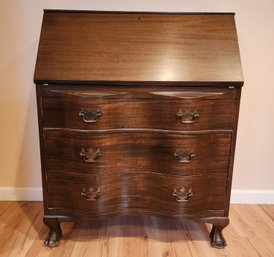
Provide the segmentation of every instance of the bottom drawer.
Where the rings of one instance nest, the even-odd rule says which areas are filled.
[[[61,174],[63,173],[50,174],[47,179],[47,207],[44,212],[49,215],[94,215],[109,214],[119,212],[143,211],[157,214],[169,215],[200,216],[204,213],[221,212],[224,210],[224,206],[226,190],[226,174],[213,174],[189,176],[183,176],[169,175],[157,173],[141,172],[143,173],[120,173],[108,175],[101,174],[96,176]]]

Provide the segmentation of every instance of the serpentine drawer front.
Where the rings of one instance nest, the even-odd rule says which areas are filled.
[[[62,130],[44,131],[45,144],[45,159],[48,167],[47,172],[54,173],[61,170],[69,173],[84,174],[93,174],[98,172],[107,173],[117,173],[125,170],[134,171],[148,171],[162,173],[187,175],[217,173],[228,173],[229,161],[231,133],[187,134],[184,135],[153,131],[140,133],[135,131],[125,132],[114,132],[110,133],[102,132],[79,132]]]
[[[226,190],[226,174],[217,174],[182,176],[172,176],[163,174],[146,172],[134,173],[123,172],[111,174],[106,174],[102,173],[90,175],[63,174],[62,172],[48,175],[48,207],[53,215],[57,213],[60,215],[65,214],[71,216],[94,215],[106,215],[111,213],[130,212],[137,209],[157,214],[178,216],[183,215],[195,218],[203,217],[206,215],[224,215],[224,202]],[[64,201],[66,198],[71,200]],[[215,186],[218,183],[219,187]]]
[[[188,90],[188,91],[171,90],[167,91],[156,89],[149,91],[145,91],[145,88],[133,90],[126,90],[126,88],[116,91],[110,91],[104,87],[98,87],[97,91],[91,93],[89,88],[76,89],[75,92],[66,89],[58,90],[50,87],[43,90],[43,96],[44,123],[46,127],[84,129],[96,130],[107,129],[130,128],[154,128],[172,130],[187,130],[232,129],[235,105],[236,92],[227,88],[223,89],[216,88],[209,90],[202,89],[195,91]]]
[[[227,244],[221,232],[228,225],[229,204],[240,97],[243,80],[233,14],[186,14],[69,11],[46,10],[44,15],[34,79],[37,91],[44,203],[44,222],[50,230],[44,244],[51,247],[58,246],[62,234],[60,223],[75,219],[97,219],[114,215],[155,215],[173,218],[182,218],[211,223],[213,227],[210,235],[212,247],[222,248]]]

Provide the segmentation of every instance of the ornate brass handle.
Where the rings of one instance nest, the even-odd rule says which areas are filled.
[[[193,111],[187,108],[183,110],[179,109],[180,110],[176,113],[176,117],[179,118],[180,118],[181,123],[186,124],[190,124],[194,123],[199,116],[199,114],[197,110],[195,110]]]
[[[90,147],[90,148],[86,149],[82,148],[81,147],[80,156],[83,156],[84,161],[89,163],[93,163],[98,161],[101,158],[102,154],[100,149],[94,150],[94,149]]]
[[[91,109],[84,109],[79,112],[79,116],[82,116],[83,121],[89,123],[93,123],[97,122],[98,119],[102,116],[102,112],[98,110],[99,111],[94,111],[96,112],[89,110]]]
[[[176,201],[179,202],[188,202],[193,195],[192,188],[191,188],[188,190],[186,190],[183,186],[182,188],[178,190],[179,189],[174,188],[173,195]]]
[[[91,201],[96,201],[100,198],[102,194],[100,188],[97,189],[97,190],[92,187],[90,187],[87,191],[86,188],[82,188],[81,196],[83,196],[86,200]]]
[[[180,163],[187,163],[191,162],[191,161],[196,155],[195,153],[184,151],[186,150],[177,150],[174,154],[175,157],[177,157],[177,161]]]

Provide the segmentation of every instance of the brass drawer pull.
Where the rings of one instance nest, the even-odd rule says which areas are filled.
[[[188,202],[193,195],[192,188],[191,188],[188,190],[186,190],[183,186],[182,188],[178,190],[179,189],[174,188],[173,195],[176,201],[179,202]]]
[[[91,109],[84,109],[79,112],[79,116],[82,116],[83,121],[87,123],[93,123],[97,122],[98,119],[102,116],[102,112],[98,110],[98,111],[95,112],[90,110]]]
[[[197,110],[195,110],[193,111],[187,108],[183,110],[179,109],[180,110],[176,113],[176,117],[179,118],[180,118],[181,123],[186,124],[190,124],[194,123],[199,116],[200,116]]]
[[[96,201],[100,198],[102,194],[100,188],[97,189],[97,190],[92,187],[90,187],[87,191],[86,188],[82,188],[81,196],[83,196],[86,200],[91,201]]]
[[[90,147],[90,148],[86,149],[82,148],[81,147],[80,156],[83,156],[84,161],[89,163],[93,163],[98,161],[101,158],[102,154],[100,149],[99,148],[95,151],[94,149]]]
[[[182,150],[177,150],[174,154],[175,157],[177,157],[177,161],[180,163],[187,163],[191,162],[191,161],[196,155],[196,154],[191,152],[190,154],[189,152]]]

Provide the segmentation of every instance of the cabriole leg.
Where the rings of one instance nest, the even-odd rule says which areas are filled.
[[[43,221],[45,225],[49,228],[49,232],[47,236],[44,241],[44,244],[49,247],[57,247],[59,244],[60,240],[62,236],[62,232],[59,220],[55,218],[44,218]]]

